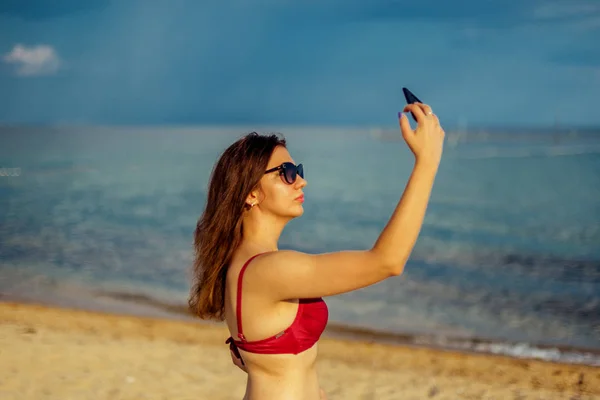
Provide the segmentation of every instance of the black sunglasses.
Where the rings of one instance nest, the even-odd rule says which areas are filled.
[[[279,174],[284,177],[286,183],[293,184],[296,180],[298,175],[304,179],[303,166],[302,164],[297,165],[297,166],[290,162],[285,162],[279,166],[265,171],[265,174],[277,171],[279,171]]]

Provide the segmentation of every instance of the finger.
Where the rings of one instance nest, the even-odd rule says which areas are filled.
[[[410,123],[405,114],[399,113],[400,114],[399,123],[401,130],[402,135],[405,140],[410,140],[414,134],[414,133],[410,125]]]
[[[432,109],[429,105],[422,103],[416,103],[414,104],[418,104],[425,114],[428,119],[433,121],[436,126],[440,126],[440,123],[438,118],[437,115],[433,113]]]
[[[423,103],[414,103],[416,104],[421,108],[426,116],[432,116],[433,114],[432,108],[428,105]]]
[[[426,115],[427,119],[432,122],[436,126],[440,126],[440,123],[438,118],[437,115],[432,112],[431,113],[431,114]]]
[[[417,103],[412,103],[414,104],[409,104],[405,106],[404,111],[405,112],[411,111],[414,116],[417,122],[417,123],[421,124],[426,121],[426,117],[422,109]]]

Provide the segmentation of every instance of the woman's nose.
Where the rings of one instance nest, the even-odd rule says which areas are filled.
[[[302,188],[306,186],[307,185],[307,181],[303,178],[299,176],[298,175],[296,183],[297,187],[298,188]]]

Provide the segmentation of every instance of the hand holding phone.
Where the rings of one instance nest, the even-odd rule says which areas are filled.
[[[420,103],[424,103],[419,99],[409,90],[405,87],[402,88],[405,97],[406,99],[407,104]],[[411,112],[414,121],[416,122],[416,118],[414,114]]]
[[[402,88],[407,102],[410,106],[406,106],[405,110],[409,109],[413,118],[417,123],[417,127],[413,131],[407,118],[400,118],[400,126],[403,137],[416,158],[423,164],[432,165],[436,168],[440,162],[445,134],[437,118],[432,112],[431,107],[425,104],[406,88]],[[419,122],[415,114],[415,113],[419,114]],[[412,104],[419,103],[415,105]]]

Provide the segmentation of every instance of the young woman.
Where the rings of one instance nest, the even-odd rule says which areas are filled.
[[[252,132],[227,148],[218,161],[211,176],[206,207],[195,231],[195,246],[194,283],[189,303],[199,318],[225,320],[231,334],[228,340],[233,363],[248,373],[245,400],[310,400],[325,399],[325,394],[320,387],[315,367],[318,341],[327,324],[328,310],[322,298],[361,289],[402,273],[419,234],[442,153],[445,133],[428,105],[418,103],[407,106],[404,111],[413,113],[417,121],[417,128],[413,131],[405,114],[398,113],[402,135],[415,157],[414,168],[404,192],[393,214],[372,248],[364,251],[345,251],[314,255],[278,249],[278,242],[281,232],[289,221],[303,214],[303,190],[306,185],[302,165],[296,165],[286,147],[285,140],[273,135],[265,137]],[[352,186],[352,177],[350,173],[339,177]]]

